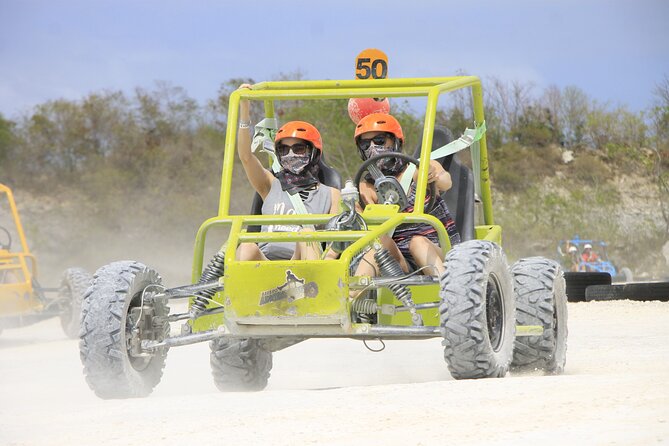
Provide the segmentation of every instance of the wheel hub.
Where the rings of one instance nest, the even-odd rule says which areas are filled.
[[[504,321],[503,317],[504,311],[503,304],[499,290],[499,285],[495,279],[491,277],[488,282],[488,285],[486,289],[486,316],[488,332],[491,344],[494,350],[498,351],[503,337]]]

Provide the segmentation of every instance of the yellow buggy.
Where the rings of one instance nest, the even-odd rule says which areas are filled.
[[[6,328],[18,328],[59,316],[64,333],[71,338],[77,338],[79,334],[79,321],[81,304],[83,296],[91,281],[91,274],[81,268],[75,267],[64,270],[59,288],[49,288],[41,286],[37,279],[37,261],[29,249],[11,189],[0,183],[0,332]]]
[[[511,367],[561,373],[566,360],[567,314],[564,275],[557,261],[536,257],[523,259],[509,267],[501,246],[502,228],[494,223],[481,84],[476,76],[428,78],[265,82],[232,93],[230,99],[218,214],[201,224],[195,242],[191,284],[168,289],[156,270],[135,261],[116,262],[99,268],[83,304],[80,351],[87,383],[100,398],[146,397],[159,382],[169,347],[211,341],[210,363],[217,388],[226,391],[261,390],[267,385],[274,352],[310,338],[349,338],[357,340],[379,340],[443,338],[445,363],[455,379],[503,377]],[[428,99],[421,144],[415,156],[401,155],[418,168],[414,211],[402,212],[402,186],[372,169],[378,157],[368,159],[342,191],[342,212],[338,215],[293,214],[289,215],[231,215],[230,206],[240,98],[263,102],[267,119],[275,118],[275,101],[419,97]],[[401,224],[423,222],[435,227],[445,258],[445,273],[441,278],[415,272],[407,274],[395,267],[379,239]],[[239,261],[235,254],[240,243],[280,242],[311,242],[338,247],[338,259],[308,260]],[[463,241],[452,247],[443,224],[426,211],[429,159],[438,158],[451,175],[454,187],[444,194]],[[443,130],[435,126],[439,96],[460,89],[472,92],[474,121],[456,141],[448,141]],[[362,213],[355,212],[359,181],[366,171],[373,175],[380,204],[367,205]],[[227,228],[230,234],[222,248],[205,266],[204,249],[207,235],[211,228]],[[354,266],[360,254],[373,248],[381,273],[378,277],[356,276]],[[256,232],[258,225],[314,225],[316,231],[292,232]],[[321,181],[340,188],[339,175],[323,168]],[[188,312],[170,312],[170,301],[189,298]],[[471,153],[471,163],[462,163],[457,154]],[[181,323],[179,334],[171,334],[171,323]],[[481,222],[474,221],[478,205]]]

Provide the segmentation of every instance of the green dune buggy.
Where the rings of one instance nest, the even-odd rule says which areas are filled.
[[[218,215],[203,222],[196,236],[191,284],[168,289],[155,269],[134,261],[116,262],[99,268],[83,302],[80,351],[87,383],[100,398],[146,397],[159,382],[169,347],[211,341],[210,361],[216,387],[225,391],[262,390],[268,383],[273,353],[310,338],[343,338],[374,340],[443,338],[445,363],[455,379],[503,377],[511,367],[561,373],[566,359],[567,313],[563,271],[557,262],[539,257],[523,259],[509,267],[501,245],[502,228],[494,223],[481,87],[478,77],[460,76],[433,78],[268,82],[254,85],[252,89],[234,91],[230,100]],[[362,164],[354,180],[343,189],[341,215],[230,215],[230,209],[239,102],[243,98],[264,103],[266,118],[275,118],[275,101],[344,99],[358,97],[427,97],[427,106],[421,144],[415,158],[405,155],[418,168],[416,205],[411,213],[402,212],[402,186],[373,172],[374,159]],[[378,240],[402,223],[424,222],[436,228],[445,258],[446,273],[441,277],[399,270]],[[238,261],[235,252],[240,243],[311,241],[337,247],[340,254],[336,260],[265,261]],[[464,242],[451,247],[444,226],[426,210],[428,163],[436,152],[453,178],[453,188],[444,195]],[[444,130],[434,127],[439,96],[460,89],[471,89],[475,123],[456,140],[450,142]],[[361,214],[355,211],[359,180],[367,169],[374,176],[381,204],[366,206]],[[209,229],[223,227],[230,231],[225,245],[205,266],[204,247]],[[356,276],[353,267],[361,252],[373,248],[381,273],[378,277]],[[255,232],[258,225],[314,225],[317,230],[306,232]],[[179,299],[190,299],[187,312],[170,312],[170,303]],[[322,181],[339,187],[337,173],[324,168]],[[471,155],[471,169],[457,158],[466,147]],[[171,334],[171,323],[181,323],[180,334]],[[475,224],[475,208],[481,207],[481,223]]]

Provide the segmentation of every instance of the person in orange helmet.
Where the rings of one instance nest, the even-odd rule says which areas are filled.
[[[285,124],[278,130],[275,139],[275,152],[282,169],[275,175],[263,166],[261,162],[251,150],[251,140],[250,105],[248,100],[240,100],[240,120],[237,141],[238,153],[247,177],[252,186],[263,200],[262,213],[274,215],[281,214],[294,214],[296,211],[288,194],[299,194],[304,206],[309,213],[322,214],[337,213],[340,199],[340,190],[321,184],[318,178],[319,170],[319,162],[323,148],[321,136],[316,127],[305,121],[292,121]],[[258,245],[254,243],[242,243],[237,253],[238,260],[261,260],[318,258],[319,254],[306,243],[269,242]],[[270,232],[283,232],[304,230],[298,225],[264,225],[260,230]],[[249,84],[243,84],[239,88],[250,88]]]
[[[409,264],[415,269],[428,267],[427,273],[441,276],[444,272],[442,251],[439,247],[437,232],[432,226],[424,223],[398,225],[392,236],[393,240]],[[402,152],[404,137],[400,123],[391,114],[375,113],[363,117],[356,126],[354,138],[361,157],[363,161],[380,154],[392,152]],[[449,236],[451,245],[460,244],[460,236],[444,200],[438,195],[434,206],[430,213],[443,223]],[[435,183],[437,192],[446,191],[452,186],[450,175],[437,160],[432,160],[429,167],[428,182]],[[384,175],[401,178],[408,165],[406,161],[400,158],[386,158],[378,162],[377,166]],[[360,185],[360,194],[366,204],[377,203],[377,195],[371,178],[366,178]],[[408,206],[403,212],[412,212],[416,194],[416,170],[407,194]],[[426,205],[430,197],[426,195]]]

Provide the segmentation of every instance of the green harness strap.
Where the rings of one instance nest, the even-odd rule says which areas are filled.
[[[430,159],[433,160],[440,159],[452,154],[456,153],[469,147],[476,143],[476,150],[478,147],[478,142],[482,137],[486,131],[486,126],[484,121],[480,125],[473,129],[468,128],[464,131],[463,135],[456,140],[449,143],[431,152]],[[407,194],[416,169],[415,164],[409,164],[401,177],[400,182],[402,187]],[[476,157],[472,157],[476,160],[481,158]]]

